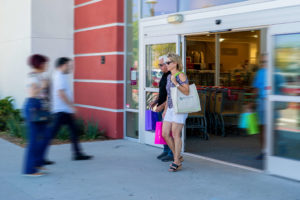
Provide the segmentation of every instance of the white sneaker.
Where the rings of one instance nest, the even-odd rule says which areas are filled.
[[[23,176],[30,177],[38,177],[43,176],[46,174],[44,173],[36,172],[38,173],[28,174],[23,174]]]
[[[43,167],[36,167],[37,170],[42,173],[48,173],[49,171],[47,168]]]

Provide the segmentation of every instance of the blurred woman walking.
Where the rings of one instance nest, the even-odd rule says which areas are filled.
[[[49,84],[44,72],[47,70],[48,58],[42,55],[35,54],[31,56],[28,61],[28,64],[31,66],[32,70],[28,75],[28,97],[25,103],[24,113],[27,127],[27,144],[24,163],[24,175],[29,176],[35,177],[45,175],[41,171],[43,170],[44,160],[42,157],[41,149],[43,144],[45,140],[47,128],[48,123],[50,114],[49,112],[48,89]]]

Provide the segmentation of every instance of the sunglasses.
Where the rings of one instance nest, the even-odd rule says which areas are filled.
[[[168,61],[164,64],[170,65],[169,64],[173,63],[173,61]]]
[[[162,64],[158,64],[159,67],[163,67],[165,64],[166,63]]]

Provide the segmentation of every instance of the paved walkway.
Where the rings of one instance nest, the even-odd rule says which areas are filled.
[[[20,176],[24,150],[20,147],[0,139],[0,200],[124,200],[173,200],[177,199],[200,200],[300,200],[300,183],[272,176],[214,163],[208,161],[185,156],[184,169],[176,173],[168,173],[168,163],[163,163],[155,158],[161,150],[153,147],[124,140],[84,143],[83,146],[86,152],[94,155],[96,159],[89,161],[71,161],[70,145],[57,145],[51,147],[50,155],[51,159],[57,161],[56,165],[48,167],[51,173],[46,176],[33,178]]]

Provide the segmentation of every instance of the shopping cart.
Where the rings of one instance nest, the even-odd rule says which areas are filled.
[[[215,131],[215,126],[214,107],[214,95],[215,87],[210,86],[208,87],[202,87],[205,94],[206,103],[205,108],[205,115],[207,123],[207,132],[210,133],[214,133]]]
[[[200,100],[201,107],[201,111],[189,114],[186,123],[186,127],[187,129],[191,129],[192,133],[194,133],[198,132],[203,139],[207,140],[209,139],[208,130],[207,132],[208,126],[206,115],[207,114],[206,110],[207,94],[207,93],[205,88],[198,88],[198,92]]]
[[[226,136],[226,132],[224,128],[229,127],[232,128],[229,130],[237,130],[238,120],[239,117],[242,112],[242,109],[244,97],[244,90],[239,88],[221,88],[217,90],[216,91],[215,106],[216,134],[221,133],[222,136]]]

